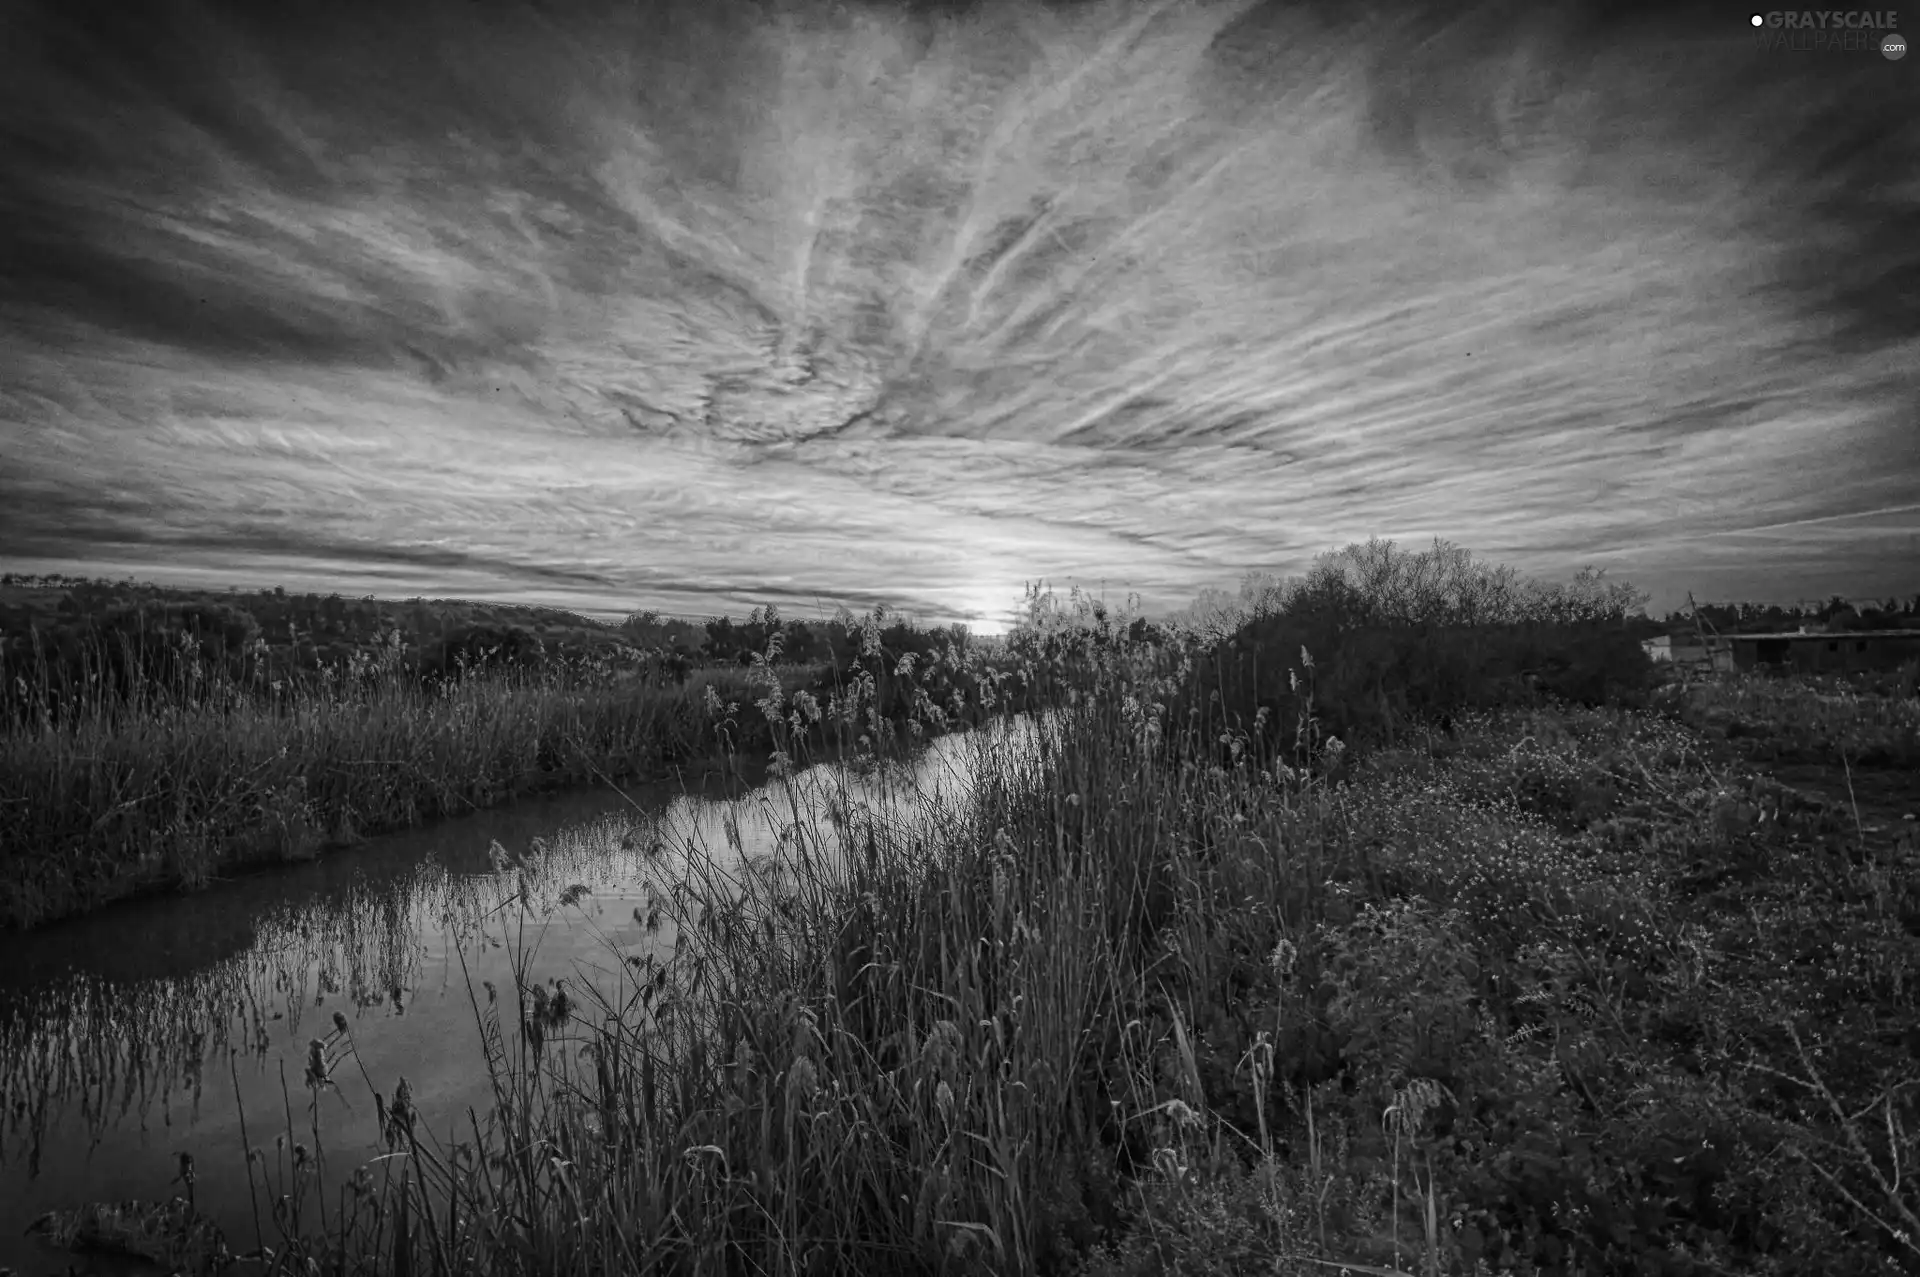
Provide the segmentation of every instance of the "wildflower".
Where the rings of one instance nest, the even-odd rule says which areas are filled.
[[[333,1014],[332,1018],[335,1029],[337,1033],[344,1036],[348,1033],[348,1023],[343,1012],[336,1010]]]

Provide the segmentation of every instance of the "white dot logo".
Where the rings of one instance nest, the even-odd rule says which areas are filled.
[[[1763,15],[1759,13],[1755,13],[1750,17],[1750,22],[1752,26],[1757,28],[1763,26],[1765,20]]]
[[[1889,60],[1900,60],[1905,54],[1907,50],[1906,43],[1903,37],[1897,34],[1890,34],[1883,39],[1881,46],[1882,53]]]

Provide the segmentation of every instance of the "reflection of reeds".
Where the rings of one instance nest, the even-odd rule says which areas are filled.
[[[218,964],[195,978],[124,985],[80,977],[15,1001],[0,1027],[0,1092],[13,1101],[0,1107],[0,1156],[36,1159],[50,1113],[74,1113],[91,1139],[121,1120],[144,1120],[157,1106],[172,1103],[184,1078],[196,1094],[204,1063],[222,1052],[266,1053],[277,1029],[297,1034],[305,1009],[333,993],[358,1006],[374,1004],[418,983],[424,928],[443,919],[452,934],[498,903],[500,885],[484,878],[454,877],[425,866],[391,894],[362,889],[294,911],[260,919],[253,949]],[[345,1035],[346,1014],[336,1009],[330,1018],[335,1034]]]

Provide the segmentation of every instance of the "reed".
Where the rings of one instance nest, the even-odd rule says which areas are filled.
[[[1300,819],[1325,797],[1307,742],[1291,772],[1238,781],[1167,762],[1158,712],[1182,672],[1179,654],[1083,645],[1026,671],[1025,692],[1055,708],[1020,728],[968,736],[974,785],[963,794],[901,789],[912,743],[945,725],[930,701],[901,731],[877,711],[879,677],[855,678],[819,704],[781,692],[767,665],[754,666],[756,706],[780,746],[787,837],[773,863],[743,871],[725,848],[692,848],[662,898],[679,942],[670,961],[617,965],[621,982],[587,981],[565,1015],[527,974],[532,950],[524,911],[508,923],[519,990],[472,992],[495,1108],[461,1145],[406,1145],[416,1178],[387,1187],[393,1204],[305,1237],[286,1230],[274,1252],[287,1262],[383,1271],[841,1271],[861,1265],[898,1273],[973,1267],[1034,1272],[1064,1260],[1061,1222],[1085,1210],[1059,1167],[1115,1158],[1154,1125],[1191,1139],[1206,1103],[1190,1054],[1178,1109],[1153,1081],[1152,1055],[1172,1038],[1136,1033],[1116,1055],[1103,1045],[1109,1026],[1166,998],[1154,974],[1181,885],[1236,823],[1227,807],[1236,782],[1275,820]],[[824,802],[797,789],[815,713],[850,763]],[[1207,813],[1189,830],[1112,817],[1139,804],[1149,812],[1193,806]],[[460,1225],[442,1234],[402,1224],[429,1205]],[[578,908],[583,886],[559,893],[554,908]],[[884,671],[902,682],[929,676],[906,665]],[[947,652],[930,664],[978,659]],[[1127,696],[1092,696],[1101,683]]]
[[[30,926],[135,893],[194,885],[253,865],[303,859],[373,834],[498,803],[531,790],[589,783],[598,778],[667,775],[673,767],[764,745],[764,739],[723,737],[707,706],[745,691],[743,672],[702,670],[679,686],[616,678],[606,668],[487,669],[445,685],[425,684],[372,657],[349,668],[253,688],[208,671],[197,680],[176,670],[171,681],[145,675],[140,664],[100,659],[80,694],[57,698],[46,666],[11,672],[33,713],[13,718],[0,733],[0,927]],[[112,667],[134,672],[114,690],[101,672]]]

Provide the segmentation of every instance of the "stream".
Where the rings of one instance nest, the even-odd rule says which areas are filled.
[[[540,796],[183,894],[124,902],[84,917],[8,937],[0,980],[0,1267],[20,1274],[133,1272],[122,1260],[57,1251],[24,1230],[45,1212],[99,1202],[183,1196],[182,1154],[194,1159],[193,1203],[218,1223],[236,1254],[257,1244],[245,1149],[260,1148],[265,1167],[290,1161],[293,1142],[311,1143],[307,1063],[318,1039],[336,1082],[318,1093],[329,1185],[385,1151],[371,1099],[406,1078],[416,1113],[438,1139],[470,1138],[469,1105],[484,1118],[491,1104],[477,1015],[489,984],[502,991],[502,1022],[512,1024],[513,950],[528,950],[530,978],[554,990],[571,983],[576,1006],[619,1005],[620,981],[671,956],[679,932],[662,905],[693,863],[738,869],[780,863],[803,827],[812,846],[841,846],[867,815],[920,828],[967,793],[981,748],[1032,728],[1022,720],[932,741],[909,764],[871,773],[827,763],[759,784],[716,773],[699,782],[603,788]]]

